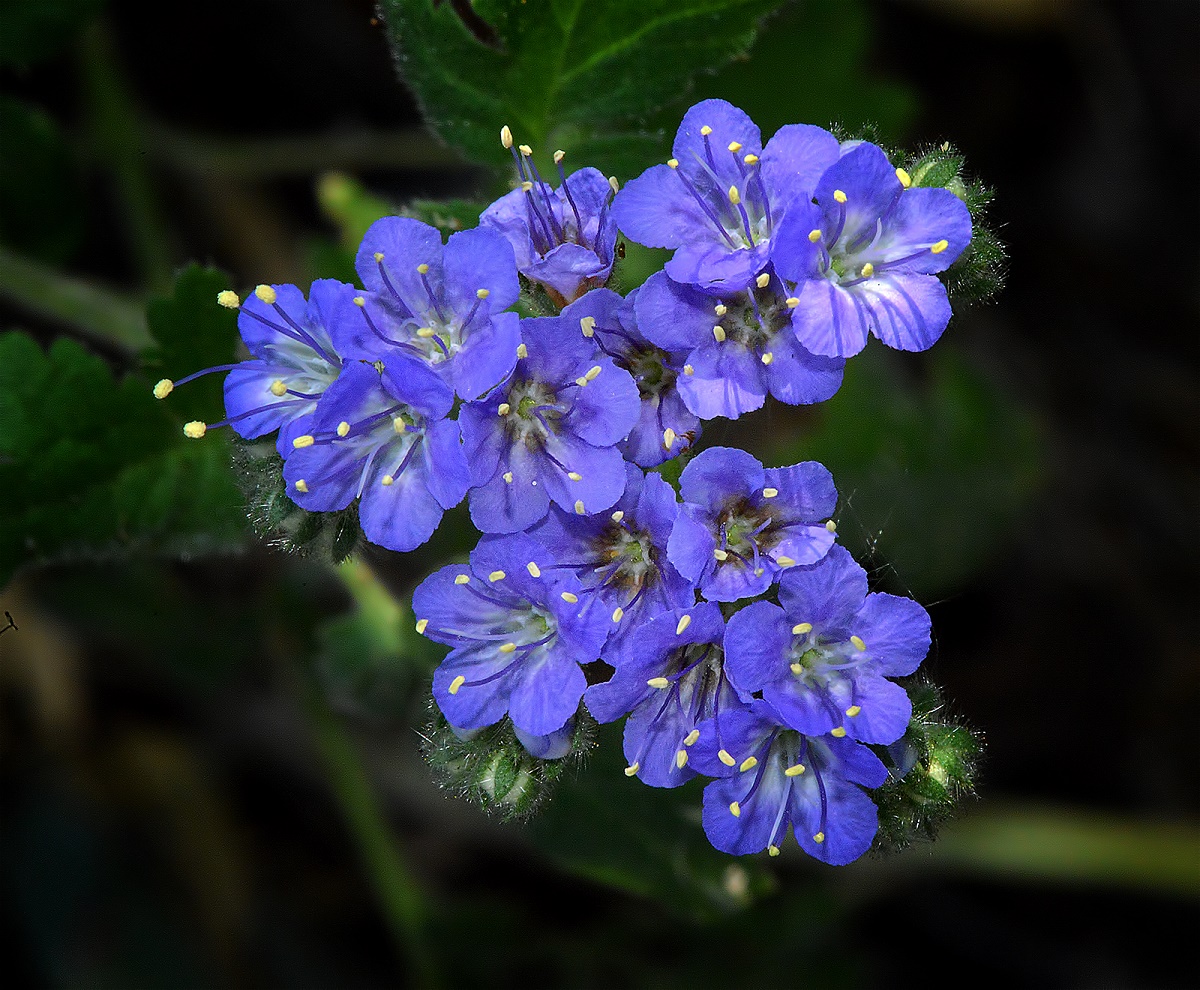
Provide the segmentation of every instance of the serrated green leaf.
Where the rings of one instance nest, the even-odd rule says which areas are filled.
[[[699,73],[711,71],[742,55],[754,39],[758,19],[779,5],[781,0],[559,0],[531,4],[518,0],[478,0],[472,5],[421,0],[383,0],[381,7],[403,79],[413,89],[428,123],[443,139],[477,162],[498,165],[505,163],[498,136],[501,125],[509,124],[517,141],[532,146],[539,157],[563,148],[576,166],[593,165],[624,180],[665,156],[672,136],[659,130],[655,117],[666,108],[682,108]]]

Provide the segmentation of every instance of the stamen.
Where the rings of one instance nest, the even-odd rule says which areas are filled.
[[[500,131],[500,137],[502,145],[506,150],[512,148],[513,144],[513,139],[511,131],[508,125],[503,125]]]
[[[718,753],[718,757],[723,764],[730,767],[736,766],[737,761],[728,752],[728,751],[722,748]]]
[[[302,493],[306,493],[309,491],[309,487],[304,479],[298,479],[294,486],[296,490]]]
[[[739,769],[740,772],[745,772],[755,767],[758,763],[758,759],[754,756],[749,756],[740,764]]]
[[[712,332],[715,340],[719,343],[726,341],[726,331],[719,325],[715,325]]]
[[[612,613],[612,623],[619,623],[625,614],[623,608],[618,606]]]
[[[801,635],[806,634],[812,631],[813,627],[812,623],[806,622],[802,622],[792,627],[792,633],[795,635]]]
[[[456,695],[466,681],[465,676],[460,674],[454,678],[449,686],[448,691],[451,695]]]
[[[669,450],[671,449],[676,438],[676,433],[672,428],[668,427],[663,431],[663,443],[664,449]]]
[[[623,510],[618,510],[612,513],[610,517],[614,523],[620,524],[623,519],[625,514]]]
[[[185,424],[183,428],[184,435],[190,439],[199,439],[203,437],[207,431],[207,424],[201,421],[192,421]]]
[[[421,619],[417,621],[415,628],[419,635],[424,633],[428,625],[428,619]]]
[[[731,814],[735,817],[740,817],[741,811],[740,807],[739,802],[735,801],[729,805],[729,810]]]
[[[835,201],[841,204],[845,204],[847,201],[847,197],[844,191],[836,189],[833,194]]]
[[[501,402],[497,409],[497,414],[500,416],[507,416],[511,411],[511,405],[507,402]]]
[[[765,487],[762,492],[762,496],[769,499],[772,498],[777,497],[779,493],[778,489],[771,487]]]
[[[468,583],[470,579],[470,576],[466,574],[460,574],[455,577],[454,582],[457,585],[464,585]]]
[[[154,397],[159,400],[164,399],[174,390],[174,383],[168,379],[162,379],[154,386],[153,393]]]
[[[851,644],[859,651],[863,651],[866,649],[866,645],[863,639],[856,635],[851,635],[850,640]]]
[[[636,775],[640,767],[639,762],[635,762],[624,769],[624,774],[628,777],[632,777]]]
[[[524,359],[528,357],[528,350],[525,342],[518,345],[516,352],[518,359]]]
[[[896,167],[895,173],[903,188],[907,188],[911,187],[912,181],[908,172],[903,167]]]
[[[803,764],[797,764],[787,767],[784,772],[787,777],[794,777],[803,774],[806,768]]]
[[[681,635],[688,627],[691,624],[692,618],[690,614],[683,614],[678,621],[676,629],[676,636]]]
[[[689,376],[689,377],[694,375],[694,367],[690,364],[685,364],[683,369],[685,376]]]
[[[593,337],[595,331],[596,319],[590,316],[587,316],[580,319],[580,325],[583,336],[589,338]]]
[[[764,365],[770,365],[773,361],[774,356],[772,352],[766,352],[761,355],[761,363]]]
[[[845,711],[846,716],[851,717],[855,717],[862,711],[861,706],[857,705],[853,705],[848,708]]]
[[[527,563],[526,568],[531,577],[540,578],[541,572],[537,564],[531,561],[532,562]]]
[[[947,240],[943,239],[937,242],[930,247],[930,252],[934,254],[939,254],[945,251],[949,245]]]
[[[836,532],[836,524],[834,520],[831,519],[826,522],[825,527],[826,530],[831,533]]]
[[[240,300],[236,293],[231,290],[226,289],[218,293],[217,300],[218,305],[230,309],[237,309],[240,305]]]
[[[770,279],[769,273],[763,272],[756,277],[755,283],[758,288],[763,289],[769,285]]]
[[[586,514],[585,506],[582,500],[577,500],[574,504],[574,510],[576,514],[581,515]]]
[[[657,676],[647,680],[647,685],[656,689],[664,689],[670,686],[669,678],[662,676]]]
[[[561,592],[560,597],[569,604],[574,604],[578,602],[578,596],[571,592]]]
[[[488,575],[489,582],[493,583],[502,580],[506,577],[506,573],[502,570],[495,570]]]
[[[830,735],[836,738],[840,738],[845,737],[847,733],[845,728],[840,726],[831,730]]]
[[[694,728],[684,739],[684,745],[691,746],[699,739],[700,731],[698,728]]]
[[[675,761],[676,767],[680,770],[684,768],[688,761],[689,755],[686,750],[681,749],[676,752]]]

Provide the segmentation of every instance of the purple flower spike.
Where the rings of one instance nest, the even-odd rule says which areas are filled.
[[[551,187],[535,168],[530,147],[513,148],[507,127],[502,132],[505,145],[512,150],[522,184],[492,204],[480,215],[480,226],[502,233],[513,249],[519,271],[528,278],[545,286],[561,307],[594,288],[605,285],[613,267],[617,228],[609,207],[613,198],[613,186],[597,169],[588,167],[565,176],[562,151],[554,153],[560,184],[557,189]]]
[[[822,172],[839,158],[838,140],[821,128],[793,124],[780,129],[763,149],[759,130],[745,113],[722,100],[706,100],[692,107],[684,117],[673,144],[673,158],[665,165],[653,166],[620,191],[612,207],[619,227],[632,239],[647,246],[676,249],[665,270],[676,282],[741,290],[769,263],[773,232],[793,199],[809,196]]]
[[[845,362],[841,359],[813,355],[797,342],[791,326],[791,312],[781,282],[765,271],[740,289],[714,294],[675,282],[663,271],[651,276],[636,295],[636,314],[643,333],[661,347],[686,354],[676,386],[685,406],[702,420],[721,416],[733,418],[762,407],[768,393],[787,404],[807,404],[828,400],[840,387]]]
[[[367,232],[357,253],[356,268],[366,289],[338,310],[338,321],[344,337],[351,341],[345,356],[371,361],[400,353],[427,362],[462,399],[476,399],[511,374],[519,341],[519,315],[505,311],[520,295],[516,266],[509,243],[496,232],[477,228],[453,234],[444,246],[437,229],[410,218],[388,217],[375,222]]]
[[[800,847],[815,858],[830,865],[846,865],[868,851],[878,827],[877,808],[862,788],[881,787],[888,777],[886,766],[867,748],[844,738],[803,735],[782,725],[777,714],[765,700],[752,700],[748,706],[730,710],[704,724],[692,753],[692,763],[699,772],[718,777],[704,789],[702,822],[707,836],[716,849],[739,856],[764,850],[777,856],[790,824]]]
[[[837,492],[828,469],[814,461],[768,470],[748,452],[732,448],[715,447],[704,450],[684,468],[679,481],[684,504],[668,544],[668,558],[684,577],[697,583],[704,598],[729,602],[763,593],[784,569],[821,560],[834,542],[834,527],[829,518],[836,506]]]
[[[931,346],[943,332],[952,314],[946,292],[936,273],[947,269],[959,256],[971,240],[971,219],[966,205],[949,189],[909,187],[878,146],[862,143],[852,148],[823,175],[814,192],[815,202],[797,203],[778,227],[773,257],[778,274],[796,284],[792,324],[801,343],[816,354],[848,358],[862,350],[870,332],[892,348],[917,352]]]
[[[792,568],[780,578],[779,605],[756,601],[731,618],[725,642],[728,675],[742,693],[762,692],[790,727],[809,735],[829,733],[872,744],[890,744],[902,736],[911,719],[911,703],[905,690],[889,678],[913,674],[926,655],[930,642],[930,619],[924,608],[913,600],[882,593],[867,593],[867,575],[843,547],[833,546],[825,558],[812,566]]]
[[[589,711],[601,722],[614,721],[629,712],[624,729],[624,751],[629,764],[625,773],[655,787],[676,787],[697,774],[689,764],[690,750],[700,736],[698,725],[722,711],[741,704],[722,671],[724,622],[718,605],[705,602],[687,609],[675,609],[660,614],[644,625],[610,659],[617,669],[610,681],[590,686],[584,699]]]
[[[561,747],[564,726],[575,716],[587,682],[580,665],[597,659],[607,631],[605,620],[578,604],[578,584],[571,577],[551,569],[552,559],[543,546],[523,534],[501,537],[484,537],[470,555],[470,566],[445,566],[424,580],[412,596],[418,632],[453,648],[433,675],[433,696],[450,724],[465,729],[478,729],[495,723],[508,713],[524,745],[539,756]]]
[[[454,394],[427,366],[408,357],[386,359],[382,375],[372,364],[348,363],[338,378],[326,391],[307,425],[309,432],[294,438],[283,469],[288,495],[303,508],[313,511],[337,511],[359,498],[360,523],[367,540],[398,552],[410,550],[426,542],[440,523],[444,510],[459,504],[467,491],[469,474],[456,423],[443,418],[451,409]]]
[[[581,516],[611,508],[626,488],[625,463],[617,447],[637,421],[640,405],[638,390],[631,377],[579,332],[579,320],[566,316],[521,320],[522,340],[513,377],[480,400],[463,405],[459,416],[471,472],[470,511],[475,526],[484,533],[522,532],[546,516],[550,502]]]
[[[626,488],[611,514],[580,516],[551,506],[547,517],[530,531],[555,557],[554,569],[573,573],[581,584],[581,602],[608,618],[610,634],[604,658],[611,663],[610,653],[617,653],[626,639],[639,640],[641,623],[662,611],[691,606],[695,601],[695,585],[681,576],[667,559],[667,544],[680,508],[674,489],[657,474],[645,475],[632,464],[626,464]]]

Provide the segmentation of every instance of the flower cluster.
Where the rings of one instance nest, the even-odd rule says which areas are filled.
[[[752,120],[727,102],[709,99],[686,112],[668,163],[652,167],[623,187],[590,167],[567,175],[558,151],[555,187],[504,127],[519,186],[482,212],[479,227],[449,237],[412,218],[384,217],[366,233],[355,260],[361,287],[322,280],[305,295],[295,286],[259,286],[244,303],[226,292],[252,359],[200,373],[226,371],[226,423],[246,439],[276,432],[288,496],[306,511],[333,512],[356,503],[365,537],[389,550],[410,551],[432,536],[445,511],[465,500],[482,538],[466,563],[442,567],[413,594],[418,632],[451,649],[433,678],[433,698],[450,725],[465,737],[507,719],[529,753],[550,760],[567,753],[581,709],[603,723],[623,719],[627,774],[655,787],[674,787],[702,774],[704,827],[714,846],[729,853],[778,852],[790,825],[800,846],[825,863],[848,863],[869,848],[878,825],[871,795],[889,776],[875,750],[903,737],[913,709],[897,679],[914,673],[929,648],[931,623],[916,601],[868,591],[866,573],[836,541],[837,491],[830,473],[816,461],[768,468],[744,450],[715,446],[694,452],[703,420],[749,414],[767,399],[802,405],[826,400],[840,387],[844,364],[874,335],[891,347],[918,351],[935,343],[951,317],[942,273],[971,241],[971,213],[952,191],[918,185],[878,147],[802,124],[783,127],[764,145]],[[609,287],[619,230],[634,241],[675,252],[662,270],[625,295]],[[681,455],[688,457],[675,488],[655,468]],[[549,307],[524,319],[513,309],[519,298]],[[203,436],[208,424],[189,423],[188,436]],[[158,384],[160,399],[183,381]]]

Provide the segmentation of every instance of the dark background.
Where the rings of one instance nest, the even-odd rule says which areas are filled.
[[[419,675],[396,675],[369,698],[334,697],[336,714],[364,752],[373,787],[434,911],[428,939],[447,985],[851,986],[957,985],[983,976],[1030,988],[1196,986],[1193,941],[1198,930],[1196,573],[1198,416],[1200,7],[1185,0],[825,3],[802,4],[768,26],[772,46],[701,89],[741,104],[770,132],[786,120],[878,122],[888,139],[908,147],[951,139],[998,195],[991,216],[1009,250],[1008,284],[992,304],[962,311],[930,355],[879,356],[857,394],[892,375],[910,395],[936,394],[911,448],[886,461],[847,461],[855,486],[839,522],[885,586],[912,590],[932,611],[937,641],[928,667],[959,714],[987,740],[977,796],[940,843],[833,872],[790,854],[771,864],[775,887],[714,921],[683,920],[665,895],[636,895],[584,871],[542,833],[496,822],[435,789],[417,753],[422,689]],[[0,635],[0,916],[9,986],[395,986],[409,978],[320,758],[279,638],[283,605],[335,614],[346,601],[316,566],[253,546],[220,560],[27,570],[0,593],[21,629]],[[478,193],[486,179],[422,133],[368,2],[254,0],[157,7],[112,0],[93,27],[48,59],[0,74],[4,92],[36,102],[61,123],[77,151],[78,230],[66,247],[45,248],[10,214],[7,242],[54,259],[66,272],[142,298],[160,275],[195,259],[224,268],[234,286],[310,280],[330,266],[337,235],[314,190],[318,176],[338,170],[390,200]],[[129,88],[167,257],[139,259],[124,192],[102,151],[104,118],[87,104],[86,65],[104,49]],[[766,456],[809,449],[789,432],[814,422],[778,412],[708,433],[707,442],[754,442]],[[403,589],[437,563],[438,546],[404,559],[370,556],[388,582]],[[986,409],[964,426],[936,401],[959,386],[983,390]],[[48,340],[67,330],[28,307],[4,305],[2,322]],[[889,512],[886,485],[898,477],[934,501]],[[929,464],[969,440],[958,490]],[[911,423],[889,419],[874,440],[886,452],[912,442]],[[837,64],[842,44],[862,79],[812,68]],[[723,880],[738,900],[736,870]]]

